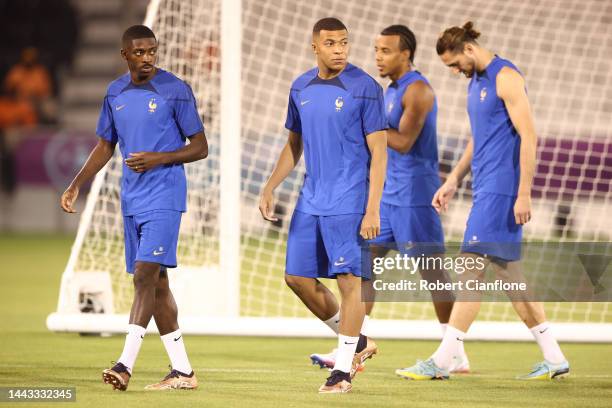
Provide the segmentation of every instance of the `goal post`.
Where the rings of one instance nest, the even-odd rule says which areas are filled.
[[[310,32],[316,19],[336,15],[348,26],[351,45],[350,61],[378,79],[373,54],[374,37],[386,26],[397,23],[411,26],[417,38],[416,67],[430,80],[439,103],[438,138],[441,174],[446,174],[457,161],[471,133],[465,107],[467,81],[452,77],[435,54],[435,39],[442,29],[471,19],[482,32],[482,44],[514,62],[525,75],[539,138],[538,164],[533,197],[533,221],[524,227],[526,241],[612,241],[612,219],[607,215],[612,204],[612,135],[608,125],[612,106],[612,83],[608,58],[600,44],[606,40],[603,16],[612,12],[597,0],[510,4],[502,0],[474,0],[459,3],[415,1],[372,0],[368,2],[276,0],[150,0],[145,21],[159,39],[159,65],[187,81],[194,91],[209,141],[209,158],[185,166],[188,183],[188,211],[183,215],[178,250],[179,268],[169,271],[170,283],[179,307],[179,322],[184,333],[205,334],[288,336],[332,336],[328,328],[313,317],[284,283],[284,256],[289,223],[304,175],[303,162],[276,191],[278,223],[263,222],[258,210],[258,196],[287,138],[284,123],[289,89],[293,78],[315,65],[310,45]],[[133,294],[131,278],[125,273],[120,196],[121,157],[118,152],[96,177],[90,191],[71,253],[62,277],[57,311],[48,316],[47,327],[55,331],[124,333]],[[612,302],[556,302],[545,304],[548,319],[555,323],[556,336],[563,341],[612,342]],[[442,335],[430,302],[383,302],[376,304],[371,326],[373,337],[437,339]],[[468,338],[488,340],[532,340],[508,303],[484,303]],[[464,183],[442,220],[447,239],[460,240],[472,199],[469,183]]]

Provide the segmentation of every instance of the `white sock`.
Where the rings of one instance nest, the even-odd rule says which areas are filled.
[[[192,373],[192,368],[188,359],[183,340],[183,337],[180,329],[175,330],[177,331],[160,336],[171,362],[172,369],[180,371],[180,372],[188,375]]]
[[[355,337],[347,336],[340,334],[338,336],[338,345],[335,364],[333,370],[338,370],[342,371],[346,373],[350,373],[351,368],[359,337]]]
[[[360,334],[365,335],[363,336],[369,337],[369,324],[370,316],[366,314],[364,317],[364,318],[360,332]]]
[[[338,334],[339,332],[340,312],[338,311],[335,315],[331,317],[331,318],[324,321],[323,322],[334,331],[334,333]]]
[[[436,351],[432,356],[435,363],[439,368],[446,369],[448,370],[453,362],[454,358],[461,358],[464,353],[463,347],[463,343],[466,333],[465,333],[450,325],[447,325],[445,333],[441,343]]]
[[[462,357],[463,361],[467,363],[468,359],[467,358],[466,352],[465,354],[464,342],[460,342],[460,356]],[[440,323],[440,325],[442,332],[442,336],[443,338],[445,334],[448,326],[448,323]]]
[[[146,328],[133,324],[129,324],[123,351],[118,361],[127,367],[129,373],[131,374],[146,332]]]
[[[553,364],[559,364],[565,361],[566,359],[559,346],[557,341],[553,335],[550,323],[544,322],[531,328],[530,329],[537,343],[542,351],[545,360]]]

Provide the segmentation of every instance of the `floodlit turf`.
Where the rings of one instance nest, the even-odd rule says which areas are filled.
[[[0,236],[1,276],[0,305],[5,312],[0,324],[0,386],[76,386],[78,402],[67,406],[159,407],[164,406],[246,407],[250,408],[276,406],[281,407],[345,406],[356,407],[414,407],[427,406],[474,407],[536,406],[559,407],[608,407],[612,405],[612,345],[564,344],[564,349],[572,364],[572,377],[566,380],[551,382],[522,382],[512,379],[515,375],[524,374],[541,356],[533,343],[466,343],[474,374],[453,377],[450,381],[411,382],[394,377],[394,368],[413,364],[415,359],[426,357],[437,345],[433,342],[399,341],[380,341],[380,355],[367,363],[367,369],[354,380],[354,393],[346,395],[318,395],[316,391],[328,373],[309,365],[307,357],[311,352],[327,352],[335,343],[327,339],[293,339],[202,337],[189,336],[184,340],[202,387],[194,391],[155,393],[142,390],[146,384],[159,380],[167,371],[168,360],[158,337],[151,335],[146,338],[128,392],[114,392],[101,382],[101,370],[119,355],[123,342],[122,335],[109,338],[81,337],[75,334],[54,334],[47,331],[44,324],[46,316],[56,305],[60,277],[73,239],[41,236]]]

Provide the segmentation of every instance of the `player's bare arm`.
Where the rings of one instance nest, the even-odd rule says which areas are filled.
[[[401,116],[398,130],[389,128],[387,132],[388,146],[397,151],[404,154],[409,152],[421,132],[426,120],[428,114],[432,109],[434,105],[434,95],[432,89],[422,81],[417,81],[408,86],[402,98],[403,115]]]
[[[203,159],[208,156],[208,144],[204,132],[200,132],[196,134],[188,137],[189,143],[180,149],[172,152],[142,152],[130,153],[130,158],[125,160],[126,165],[135,172],[142,173],[160,165],[180,163],[189,163]]]
[[[115,149],[115,144],[112,143],[100,137],[97,144],[94,148],[83,166],[79,172],[62,195],[60,201],[61,206],[64,211],[68,213],[73,213],[77,212],[72,207],[78,196],[80,187],[96,175],[112,157]]]
[[[437,191],[434,195],[432,202],[432,205],[439,214],[448,210],[448,204],[453,197],[459,185],[470,170],[473,153],[473,140],[471,137],[463,154],[458,163],[449,175],[444,183]]]
[[[536,146],[537,142],[534,123],[523,77],[515,70],[508,68],[503,68],[499,73],[496,79],[497,90],[499,97],[503,100],[511,120],[521,139],[520,152],[520,178],[517,198],[514,208],[515,222],[521,225],[527,223],[531,218],[531,191],[536,163]]]
[[[366,140],[371,154],[369,194],[366,212],[363,218],[360,231],[360,235],[365,239],[372,239],[380,234],[380,203],[383,191],[386,172],[387,160],[387,135],[386,131],[378,131],[367,135]]]
[[[303,144],[301,134],[289,130],[288,140],[282,151],[275,167],[270,177],[263,188],[260,199],[259,209],[264,219],[273,222],[278,220],[274,215],[274,198],[273,193],[275,189],[291,172],[300,160],[303,150]]]

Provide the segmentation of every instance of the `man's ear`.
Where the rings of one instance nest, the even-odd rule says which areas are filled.
[[[474,45],[474,44],[468,42],[464,44],[464,48],[463,51],[465,54],[473,55],[475,50]]]
[[[127,52],[123,47],[120,51],[122,58],[127,61]]]

